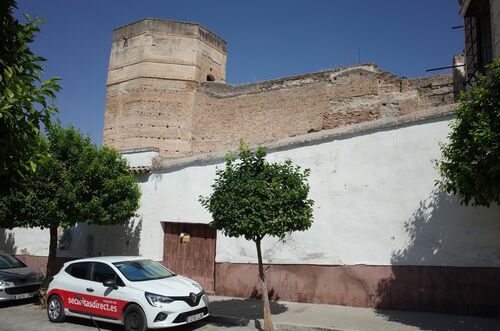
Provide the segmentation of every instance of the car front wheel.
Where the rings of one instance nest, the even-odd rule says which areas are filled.
[[[64,309],[64,307],[61,298],[57,295],[52,295],[49,299],[47,303],[47,311],[48,317],[51,322],[58,323],[63,322],[65,318]]]
[[[139,306],[135,304],[131,304],[125,309],[123,321],[124,327],[126,331],[147,331],[147,326],[146,317],[143,311]]]

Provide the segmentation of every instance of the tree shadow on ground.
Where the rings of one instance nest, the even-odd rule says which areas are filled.
[[[29,304],[34,304],[36,305],[39,301],[40,300],[36,297],[34,297],[30,298],[17,300],[7,301],[0,301],[0,309],[11,307],[19,306]]]
[[[17,248],[15,244],[15,240],[14,235],[12,232],[7,232],[7,230],[5,229],[0,229],[0,250],[12,255],[16,254]]]
[[[498,307],[500,307],[500,267],[500,247],[497,242],[500,237],[500,206],[488,208],[474,208],[461,205],[457,199],[435,189],[427,199],[420,202],[418,208],[404,225],[404,230],[409,238],[407,248],[394,252],[391,259],[392,275],[378,283],[375,307],[381,309],[393,309],[427,311],[472,315],[498,316]],[[389,310],[378,310],[377,312],[389,319],[428,330],[482,330],[471,317],[450,319],[451,324],[436,323],[436,319],[415,319],[413,315],[401,311]],[[500,329],[500,325],[496,324],[496,329]]]
[[[195,330],[199,328],[201,328],[206,325],[210,323],[209,322],[207,319],[203,319],[203,320],[198,321],[188,324],[175,327],[167,329],[168,328],[163,329],[163,330],[182,331],[190,331]]]
[[[273,300],[276,301],[280,300],[280,297],[274,287],[270,287],[272,288],[268,291],[268,296],[269,300]],[[262,300],[262,295],[256,287],[255,286],[249,297],[247,298],[250,299]],[[267,273],[267,270],[269,267],[266,270]]]
[[[223,300],[210,302],[209,306],[210,312],[213,315],[228,317],[244,320],[252,320],[256,321],[256,325],[258,325],[257,320],[263,319],[263,305],[261,300],[249,299],[231,299],[229,300]],[[289,309],[284,305],[274,301],[270,301],[270,306],[272,315],[281,314]]]

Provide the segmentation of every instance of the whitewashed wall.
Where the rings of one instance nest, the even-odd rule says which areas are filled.
[[[154,148],[152,149],[141,149],[126,151],[121,154],[127,159],[127,160],[130,167],[139,167],[144,166],[148,167],[152,166],[153,159],[158,156],[158,150]]]
[[[302,167],[311,169],[310,184],[310,197],[315,200],[313,225],[309,231],[291,234],[284,244],[269,238],[263,241],[264,260],[269,263],[303,264],[432,265],[461,266],[500,266],[500,207],[476,208],[461,206],[455,199],[437,191],[434,184],[438,177],[433,161],[439,157],[439,141],[445,141],[448,133],[448,120],[443,119],[316,143],[287,150],[270,153],[267,158],[273,162],[291,159]],[[141,206],[134,224],[118,231],[107,228],[74,230],[73,239],[80,244],[72,245],[65,255],[80,254],[89,235],[94,246],[93,254],[138,254],[158,260],[163,260],[163,230],[161,222],[209,223],[211,217],[198,202],[199,195],[209,195],[217,167],[224,166],[221,161],[170,169],[138,177],[142,191]],[[227,238],[218,232],[216,262],[248,263],[257,261],[254,244],[241,239]],[[34,255],[46,255],[49,235],[17,229],[14,233],[18,254],[22,248]],[[131,243],[124,243],[131,233],[136,237]]]
[[[439,120],[330,141],[268,154],[269,161],[283,161],[289,158],[303,167],[311,169],[310,184],[311,188],[310,197],[315,200],[313,227],[307,232],[292,234],[283,245],[270,238],[264,241],[264,259],[270,263],[313,264],[355,264],[386,265],[390,264],[476,266],[500,265],[500,208],[474,208],[462,206],[452,198],[436,191],[434,184],[438,177],[432,160],[439,158],[439,141],[445,141],[448,131],[448,120]],[[141,185],[143,192],[140,213],[143,219],[143,227],[140,250],[141,254],[162,260],[163,242],[162,221],[208,223],[211,218],[198,202],[199,195],[209,195],[217,166],[224,166],[221,162],[216,164],[196,165],[153,174]],[[216,262],[244,263],[257,261],[254,244],[244,240],[227,238],[218,233]]]
[[[78,224],[77,226],[67,229],[59,229],[59,247],[58,256],[63,257],[77,257],[101,255],[135,255],[139,254],[139,238],[142,226],[142,218],[134,218],[126,226],[99,226],[84,224]],[[16,228],[14,231],[0,229],[0,249],[20,255],[24,255],[47,256],[50,242],[49,230]],[[159,155],[157,149],[139,149],[125,152],[123,155],[128,161],[130,167],[152,166],[152,160]]]
[[[17,228],[13,230],[0,229],[0,250],[2,250],[11,253],[27,255],[47,256],[49,247],[49,230],[31,229]]]

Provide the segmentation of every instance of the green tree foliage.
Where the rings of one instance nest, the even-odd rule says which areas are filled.
[[[56,83],[58,78],[44,80],[39,76],[43,70],[42,63],[46,60],[34,55],[28,45],[34,41],[35,35],[39,30],[39,25],[44,22],[36,18],[31,20],[25,13],[26,24],[19,22],[13,15],[13,10],[17,8],[14,0],[2,0],[0,4],[0,184],[0,195],[9,194],[9,189],[23,177],[27,176],[34,172],[38,164],[43,161],[44,155],[40,154],[37,144],[39,142],[40,126],[50,124],[50,115],[57,111],[54,105],[55,93],[61,89]]]
[[[283,240],[286,235],[294,231],[303,231],[310,228],[313,219],[312,212],[313,200],[308,199],[309,187],[307,179],[310,173],[308,169],[301,171],[300,167],[292,165],[291,160],[284,163],[269,163],[265,160],[266,152],[261,146],[254,153],[242,142],[240,146],[239,161],[230,153],[226,158],[225,169],[217,169],[215,182],[212,186],[214,192],[208,197],[200,197],[200,202],[212,215],[213,220],[210,225],[223,232],[227,237],[243,237],[256,243],[260,277],[262,288],[265,320],[264,327],[266,331],[273,330],[264,271],[262,263],[261,242],[265,236],[272,236]]]
[[[449,143],[441,146],[442,159],[437,165],[443,179],[437,183],[443,190],[457,195],[465,205],[470,203],[475,206],[488,206],[492,203],[500,204],[500,59],[496,59],[488,68],[488,75],[479,78],[478,86],[471,88],[468,93],[462,93],[459,106],[456,111],[456,118],[451,123],[451,132],[449,136]]]
[[[21,227],[33,227],[48,228],[50,232],[50,242],[47,274],[48,280],[54,271],[58,240],[57,231],[58,227],[66,228],[76,224],[85,222],[103,225],[120,224],[126,223],[134,214],[139,205],[140,191],[133,175],[129,174],[127,164],[117,151],[106,147],[98,147],[90,142],[89,138],[82,137],[81,133],[72,127],[64,128],[59,125],[48,126],[48,138],[39,137],[41,152],[48,154],[47,159],[32,176],[21,181],[21,185],[8,196],[0,197],[0,227],[6,228]]]

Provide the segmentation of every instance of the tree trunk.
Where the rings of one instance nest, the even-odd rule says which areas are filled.
[[[271,313],[269,300],[267,288],[265,276],[263,268],[261,249],[261,239],[255,241],[257,249],[259,272],[262,290],[262,296],[264,312],[264,331],[274,331],[273,324],[271,318]]]
[[[52,278],[55,273],[56,261],[57,250],[58,240],[58,235],[57,231],[59,226],[52,226],[49,228],[50,234],[49,254],[47,264],[47,270],[45,280],[42,286],[45,290],[48,286]]]

